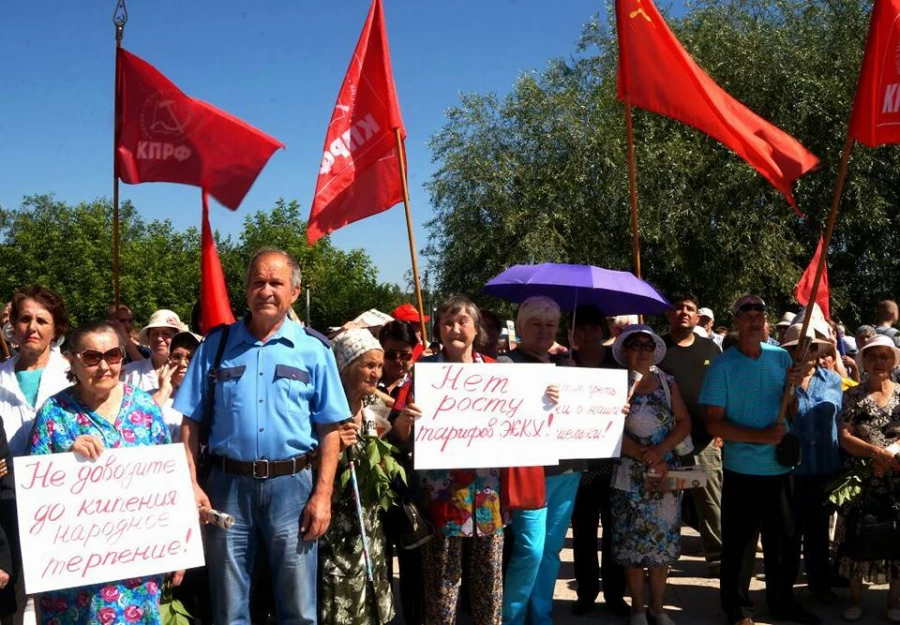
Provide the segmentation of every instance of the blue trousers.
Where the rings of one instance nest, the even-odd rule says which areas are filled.
[[[510,525],[513,536],[513,547],[511,560],[507,569],[504,584],[503,625],[524,625],[527,616],[531,625],[550,625],[552,621],[552,603],[555,585],[560,566],[560,555],[571,518],[581,473],[575,472],[545,478],[547,506],[539,510],[513,511]]]
[[[300,518],[312,490],[312,472],[308,469],[294,475],[258,480],[251,477],[226,474],[214,468],[209,478],[206,491],[214,508],[232,515],[236,522],[228,531],[208,525],[206,551],[214,618],[215,622],[232,625],[250,625],[249,595],[257,547],[265,548],[271,570],[277,620],[280,625],[315,625],[317,618],[316,599],[317,543],[304,541],[299,531]]]

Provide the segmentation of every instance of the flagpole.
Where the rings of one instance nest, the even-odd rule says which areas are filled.
[[[806,359],[808,350],[811,342],[806,335],[811,321],[813,306],[817,299],[820,282],[826,266],[827,253],[839,210],[843,190],[848,170],[850,157],[855,143],[854,137],[848,131],[843,150],[837,180],[831,207],[822,238],[822,250],[817,264],[800,334],[800,341],[795,352],[795,363]],[[795,386],[789,386],[785,391],[778,419],[779,424],[784,422],[786,411],[795,394]]]
[[[638,214],[637,181],[632,114],[630,103],[627,98],[624,103],[625,113],[626,130],[628,161],[629,187],[630,194],[631,216],[632,246],[635,277],[641,278],[640,248],[639,237]]]
[[[114,83],[114,149],[113,153],[114,161],[113,171],[114,175],[113,186],[113,241],[112,258],[114,285],[114,303],[117,310],[120,304],[120,239],[119,216],[119,180],[117,164],[118,132],[119,117],[118,104],[118,51],[122,46],[122,41],[124,33],[124,27],[128,18],[125,0],[117,0],[113,18],[116,31],[116,65]]]
[[[401,131],[397,126],[395,133],[402,186],[408,236],[411,257],[414,286],[419,316],[420,328],[423,341],[427,347],[428,336],[424,318],[424,307],[418,270],[417,255],[412,224],[406,166]]]

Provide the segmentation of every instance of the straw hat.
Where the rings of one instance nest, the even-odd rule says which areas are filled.
[[[865,351],[874,347],[885,347],[891,349],[895,356],[895,367],[900,366],[900,349],[898,349],[894,343],[893,339],[885,335],[878,334],[867,341],[860,349],[857,356],[857,361],[861,370],[864,357]]]
[[[181,321],[178,315],[173,311],[166,309],[161,309],[156,311],[152,314],[148,323],[139,333],[139,343],[146,345],[148,340],[148,331],[153,328],[159,328],[164,327],[171,328],[179,332],[187,330],[187,327]]]

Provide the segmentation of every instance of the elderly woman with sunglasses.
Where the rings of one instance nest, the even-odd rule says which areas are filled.
[[[622,444],[622,457],[612,479],[611,511],[613,516],[612,541],[615,560],[625,567],[626,582],[631,598],[631,625],[646,625],[644,590],[645,579],[649,580],[650,613],[657,625],[672,625],[672,621],[664,611],[664,594],[669,567],[680,557],[680,530],[681,492],[666,489],[668,470],[679,465],[674,449],[690,434],[690,419],[685,405],[674,379],[655,368],[666,354],[665,342],[648,326],[636,324],[625,328],[613,343],[613,354],[617,362],[629,369],[629,377],[634,380]]]
[[[32,455],[73,452],[90,460],[96,460],[106,448],[134,447],[169,443],[171,439],[159,408],[149,394],[120,381],[120,374],[125,354],[119,333],[110,323],[104,321],[85,324],[72,332],[66,344],[73,385],[48,399],[36,416],[29,449]],[[43,622],[80,624],[97,623],[160,623],[158,606],[163,579],[161,575],[118,581],[54,591],[42,595],[40,602]],[[174,581],[179,583],[184,572],[178,572]]]
[[[395,400],[400,390],[408,379],[414,361],[414,349],[418,342],[414,328],[410,322],[394,320],[384,325],[378,334],[378,338],[384,350],[384,360],[383,373],[378,388]]]
[[[795,571],[799,571],[801,541],[809,591],[822,602],[830,603],[836,599],[831,587],[829,524],[832,510],[828,500],[831,483],[841,467],[841,457],[838,439],[838,423],[843,400],[842,379],[839,374],[822,366],[819,362],[820,355],[833,352],[834,345],[824,337],[828,335],[828,326],[810,323],[807,336],[810,343],[805,355],[800,354],[802,321],[797,321],[785,330],[782,344],[802,370],[803,378],[796,388],[797,402],[790,429],[799,439],[802,452],[802,462],[794,471],[793,505],[796,537],[792,562]]]

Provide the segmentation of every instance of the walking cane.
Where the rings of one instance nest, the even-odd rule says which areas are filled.
[[[364,521],[364,517],[361,502],[359,488],[356,473],[355,457],[357,453],[356,446],[348,448],[348,453],[350,474],[353,493],[359,524],[363,548],[363,552],[366,569],[367,581],[373,583],[373,577],[372,566],[369,552],[367,536]]]

